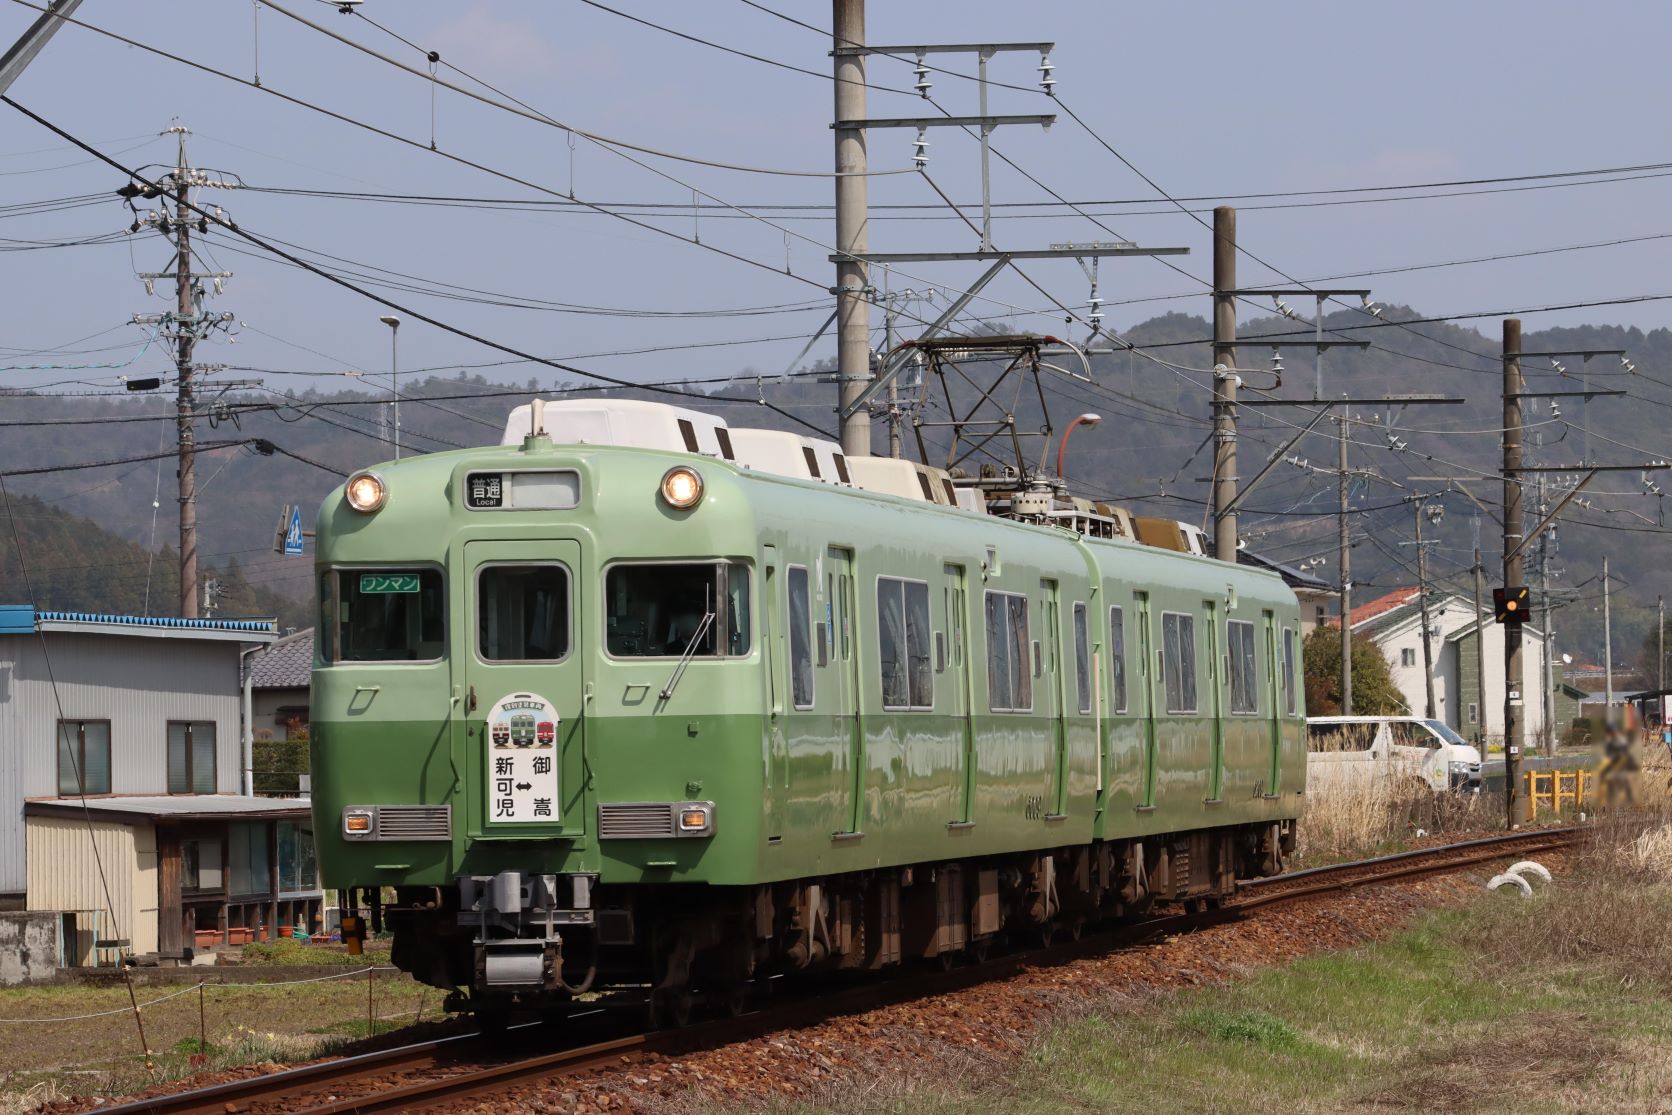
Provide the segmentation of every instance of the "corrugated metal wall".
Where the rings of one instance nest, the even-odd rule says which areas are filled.
[[[216,723],[217,792],[238,793],[241,787],[239,643],[144,636],[122,636],[56,632],[46,634],[63,713],[55,700],[39,638],[34,635],[0,635],[0,894],[23,892],[25,885],[23,799],[57,796],[55,726],[60,717],[111,721],[111,792],[118,794],[166,794],[166,728],[169,720],[204,720]]]
[[[128,937],[136,953],[154,952],[157,947],[157,859],[154,829],[149,826],[132,826],[95,821],[90,828],[84,819],[35,817],[28,820],[27,904],[30,910],[106,911],[99,933],[105,938]],[[117,925],[111,926],[99,870],[101,863]]]

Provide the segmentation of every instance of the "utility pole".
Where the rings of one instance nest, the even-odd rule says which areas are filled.
[[[1477,673],[1477,742],[1483,760],[1486,753],[1488,726],[1486,691],[1486,662],[1484,646],[1483,583],[1484,573],[1478,535],[1474,549],[1473,573],[1474,577],[1475,642]]]
[[[1605,645],[1604,650],[1605,664],[1605,717],[1613,717],[1614,692],[1612,661],[1611,615],[1611,588],[1608,555],[1603,556],[1603,590]]]
[[[192,359],[196,331],[184,324],[195,317],[194,284],[191,268],[186,141],[187,129],[178,124],[168,129],[177,134],[177,163],[174,177],[177,316],[180,323],[176,338],[178,471],[180,591],[181,617],[194,619],[198,614],[198,566],[196,530],[194,396],[192,377]]]
[[[1344,414],[1337,417],[1338,439],[1338,531],[1341,633],[1340,641],[1341,669],[1342,714],[1351,715],[1353,711],[1351,647],[1351,590],[1349,526],[1348,417]]]
[[[856,404],[871,377],[869,319],[869,265],[864,257],[868,247],[868,203],[866,115],[865,54],[859,48],[865,43],[865,0],[833,0],[832,42],[834,63],[836,288],[840,440],[844,455],[867,456],[871,453],[870,413]]]
[[[1213,347],[1214,379],[1213,414],[1213,484],[1215,557],[1236,564],[1239,527],[1233,506],[1238,490],[1236,447],[1237,353],[1236,342],[1236,210],[1226,205],[1214,208],[1213,235],[1214,330]]]
[[[1427,566],[1422,531],[1422,525],[1425,509],[1425,496],[1413,498],[1413,505],[1419,586],[1419,602],[1425,682],[1425,716],[1429,719],[1437,719],[1428,595]]]
[[[1657,595],[1657,664],[1658,680],[1657,687],[1662,693],[1662,704],[1664,708],[1664,691],[1666,690],[1665,621],[1664,597]]]
[[[1506,588],[1521,586],[1523,577],[1522,544],[1524,533],[1521,493],[1522,434],[1521,320],[1510,318],[1503,321],[1502,334],[1503,368],[1502,409],[1504,584]],[[1525,731],[1521,691],[1523,680],[1522,651],[1522,626],[1518,623],[1505,623],[1504,691],[1506,823],[1512,828],[1530,818],[1520,792],[1520,764]]]
[[[1555,750],[1555,731],[1553,701],[1554,644],[1553,615],[1550,593],[1550,544],[1555,528],[1552,524],[1540,532],[1540,595],[1543,617],[1541,710],[1544,736],[1544,749],[1548,755]],[[1542,522],[1547,514],[1544,474],[1540,473],[1537,480],[1538,513]]]
[[[132,181],[116,191],[131,204],[138,198],[161,200],[157,210],[136,211],[130,234],[151,226],[172,240],[173,256],[171,270],[138,275],[150,293],[159,281],[175,283],[175,304],[171,313],[134,315],[135,324],[156,325],[160,334],[174,343],[177,388],[176,395],[177,465],[179,517],[179,615],[195,619],[199,614],[195,453],[196,374],[212,368],[199,368],[192,362],[196,343],[214,327],[226,327],[234,318],[229,312],[210,316],[202,310],[206,293],[200,280],[210,279],[217,295],[230,273],[192,271],[191,229],[206,232],[211,222],[221,223],[226,219],[217,206],[211,218],[189,202],[192,188],[236,188],[237,182],[212,179],[203,171],[190,167],[187,156],[188,127],[176,123],[163,133],[177,136],[177,164],[157,182]],[[233,384],[221,384],[222,393]]]

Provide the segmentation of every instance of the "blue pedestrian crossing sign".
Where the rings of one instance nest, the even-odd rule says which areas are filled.
[[[301,519],[301,512],[300,505],[291,507],[288,521],[283,540],[283,554],[289,556],[298,556],[304,554],[304,537]]]

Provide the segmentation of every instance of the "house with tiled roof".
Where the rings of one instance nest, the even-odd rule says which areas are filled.
[[[1431,588],[1428,595],[1429,630],[1428,639],[1435,698],[1435,716],[1469,739],[1483,733],[1488,740],[1502,741],[1504,708],[1504,627],[1494,622],[1490,608],[1485,609],[1477,627],[1474,601],[1459,595]],[[1354,634],[1369,637],[1388,660],[1393,680],[1413,715],[1426,714],[1428,675],[1424,667],[1422,604],[1417,586],[1398,588],[1352,608],[1350,622]],[[1519,691],[1528,742],[1543,739],[1545,724],[1543,631],[1532,623],[1523,625],[1522,679]],[[1483,703],[1477,643],[1484,639],[1485,682]]]
[[[248,668],[248,684],[250,692],[250,723],[256,738],[286,739],[298,729],[306,729],[309,721],[310,683],[314,652],[314,629],[308,628],[283,636],[253,656]]]

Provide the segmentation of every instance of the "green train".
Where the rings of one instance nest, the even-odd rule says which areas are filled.
[[[728,427],[712,416],[659,404],[612,401],[517,407],[502,445],[403,459],[355,475],[322,505],[316,532],[320,613],[311,720],[313,806],[323,882],[393,938],[394,962],[493,1025],[514,1009],[551,1009],[592,988],[643,987],[660,1019],[682,1021],[698,995],[736,1010],[758,976],[807,968],[875,969],[913,961],[948,962],[1019,934],[1046,936],[1164,902],[1213,903],[1242,878],[1280,870],[1303,804],[1306,753],[1295,597],[1274,574],[1134,541],[1125,515],[1039,484],[1007,492],[905,460],[844,458],[832,442]]]

